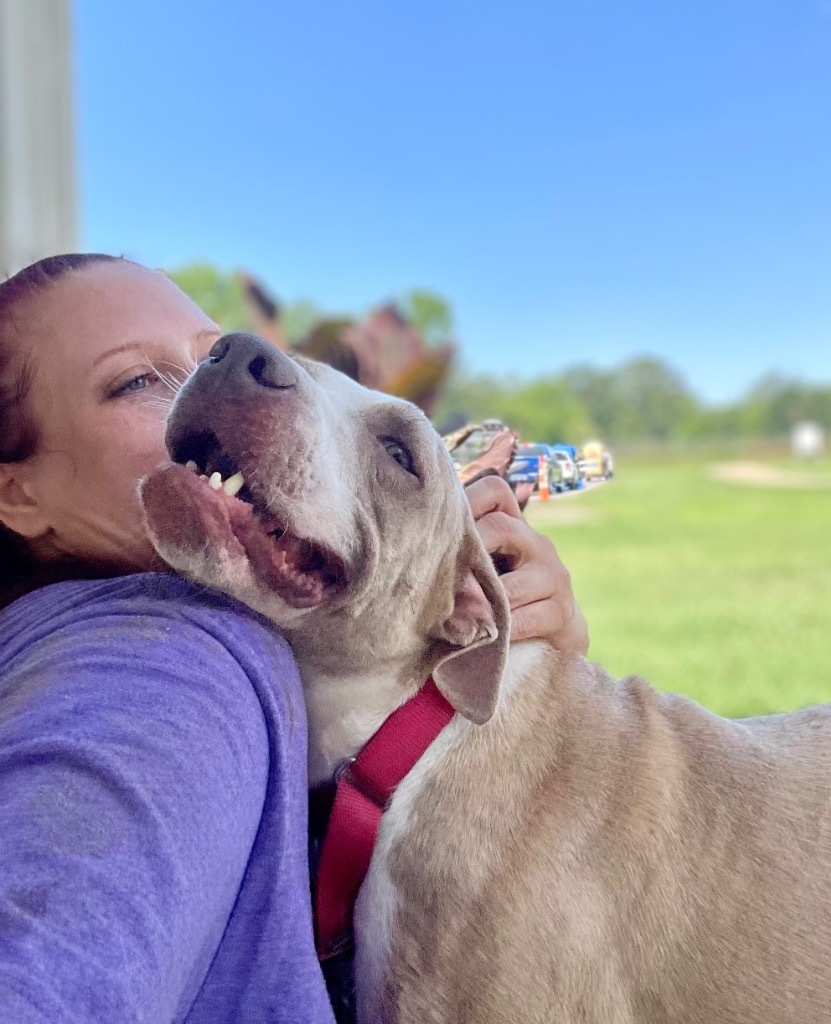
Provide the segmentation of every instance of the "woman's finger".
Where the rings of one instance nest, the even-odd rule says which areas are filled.
[[[468,486],[466,492],[474,517],[477,521],[489,513],[498,511],[517,519],[522,519],[522,514],[512,490],[505,480],[497,476],[489,476],[478,480]]]
[[[568,607],[564,607],[562,602],[552,599],[527,604],[511,613],[511,638],[512,642],[530,639],[545,639],[557,650],[565,653],[583,656],[587,653],[589,645],[589,636],[587,624],[577,604],[572,600]]]
[[[530,557],[534,556],[538,535],[521,519],[515,519],[509,514],[502,511],[490,511],[476,521],[476,529],[482,542],[490,555],[500,554],[509,559],[514,567]]]
[[[501,579],[511,610],[511,640],[544,639],[563,652],[584,655],[588,649],[588,631],[585,620],[574,598],[569,574],[550,540],[534,531],[524,519],[511,489],[500,477],[486,477],[470,485],[467,490],[480,538],[502,574]]]
[[[512,610],[542,600],[553,599],[562,594],[571,600],[571,585],[568,573],[557,558],[555,563],[547,562],[543,565],[533,561],[522,564],[501,576],[501,581]]]

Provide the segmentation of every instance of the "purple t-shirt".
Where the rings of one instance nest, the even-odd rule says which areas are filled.
[[[242,606],[171,576],[146,574],[117,580],[58,584],[28,595],[0,612],[0,1020],[16,1024],[170,1024],[246,1024],[333,1021],[313,947],[307,861],[306,718],[298,672],[286,643],[262,619]]]

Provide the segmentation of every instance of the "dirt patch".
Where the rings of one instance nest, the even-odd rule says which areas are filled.
[[[783,469],[763,463],[754,462],[736,461],[737,462],[716,463],[709,467],[708,474],[710,478],[722,482],[740,485],[786,489],[817,490],[831,489],[831,474]]]

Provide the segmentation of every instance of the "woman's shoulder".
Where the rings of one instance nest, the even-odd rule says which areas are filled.
[[[0,612],[0,623],[8,619],[41,615],[48,609],[56,613],[73,608],[84,608],[88,610],[99,610],[106,605],[128,601],[135,601],[144,606],[157,602],[178,601],[188,603],[204,603],[214,606],[235,606],[237,602],[198,586],[173,573],[165,572],[147,572],[111,578],[71,580],[52,583],[34,590],[15,600]]]
[[[0,642],[16,632],[33,628],[40,632],[64,628],[72,622],[105,621],[115,627],[127,617],[134,621],[162,620],[186,622],[216,632],[219,627],[231,632],[246,633],[267,638],[271,643],[284,647],[286,642],[262,616],[227,596],[196,585],[172,573],[143,573],[116,578],[58,582],[35,590],[17,599],[0,612]]]
[[[145,573],[113,579],[59,582],[30,593],[0,611],[0,662],[7,671],[16,663],[37,657],[39,663],[106,657],[137,660],[147,665],[174,664],[184,671],[190,666],[203,672],[212,663],[218,669],[232,666],[248,679],[262,699],[276,686],[293,697],[300,694],[299,677],[289,647],[277,630],[260,615],[224,595],[194,585],[171,573]]]

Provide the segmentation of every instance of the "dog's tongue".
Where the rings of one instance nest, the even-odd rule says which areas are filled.
[[[307,543],[288,533],[278,538],[274,533],[267,533],[265,528],[253,515],[245,519],[230,521],[235,536],[243,547],[256,573],[268,587],[276,592],[293,606],[299,608],[314,607],[323,601],[325,594],[325,584],[320,575],[308,572],[309,552]]]

